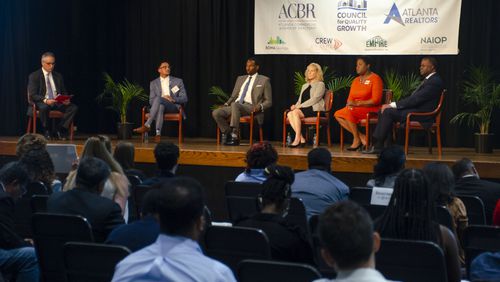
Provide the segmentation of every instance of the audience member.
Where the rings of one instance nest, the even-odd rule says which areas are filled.
[[[443,249],[447,271],[448,281],[460,281],[461,274],[457,243],[454,235],[448,228],[437,223],[434,196],[423,171],[414,169],[405,169],[400,173],[396,179],[394,189],[389,203],[383,215],[377,220],[376,229],[383,238],[387,238],[430,241],[437,243]]]
[[[463,159],[456,161],[452,168],[456,180],[455,187],[456,194],[463,195],[477,196],[484,202],[487,224],[491,224],[491,221],[494,209],[497,202],[500,198],[500,184],[480,179],[479,175],[473,163],[470,159],[464,158]]]
[[[368,180],[367,187],[378,187],[393,188],[395,180],[400,171],[405,168],[406,156],[402,148],[398,146],[390,146],[383,149],[378,157],[378,161],[374,168],[374,174],[372,179]]]
[[[349,191],[349,187],[331,174],[331,165],[332,157],[330,151],[324,148],[315,148],[308,153],[308,170],[302,172],[296,173],[294,182],[292,185],[292,197],[301,198],[306,208],[307,217],[322,213],[329,206],[337,202],[348,198]]]
[[[261,213],[255,215],[250,218],[240,221],[236,225],[246,227],[262,229],[269,239],[271,247],[271,254],[273,259],[277,260],[297,262],[312,263],[312,249],[304,231],[299,227],[287,222],[284,218],[288,212],[291,195],[291,185],[294,180],[294,175],[292,169],[288,167],[276,166],[273,165],[266,168],[266,172],[269,176],[267,180],[263,182],[263,190],[260,196],[260,200],[262,205]]]
[[[20,160],[22,164],[26,167],[28,172],[30,176],[30,180],[34,182],[39,182],[45,186],[46,190],[46,194],[50,194],[54,191],[61,191],[62,187],[61,181],[57,179],[53,162],[48,152],[44,149],[33,149],[28,151],[22,156]],[[29,195],[33,194],[28,192]]]
[[[254,182],[261,183],[265,181],[267,177],[264,171],[267,166],[271,165],[276,164],[278,158],[278,154],[272,144],[267,142],[262,142],[253,144],[247,152],[246,157],[246,161],[247,165],[246,170],[242,173],[238,175],[235,181],[242,182]]]
[[[154,243],[128,256],[117,265],[112,281],[116,282],[137,281],[236,281],[234,275],[227,266],[204,255],[197,242],[200,237],[204,227],[204,220],[203,212],[205,204],[203,187],[194,179],[180,177],[162,183],[159,192],[157,209],[160,225],[160,234]]]
[[[47,141],[44,136],[39,134],[33,133],[27,133],[22,136],[19,139],[16,145],[16,155],[18,158],[22,157],[25,153],[33,149],[46,149]]]
[[[128,224],[119,226],[112,231],[107,238],[106,243],[125,246],[134,252],[147,246],[155,242],[160,232],[160,229],[158,221],[158,211],[157,213],[158,200],[160,193],[159,189],[155,189],[148,192],[144,197],[142,201],[141,215],[141,219]]]
[[[470,268],[470,273],[469,277],[471,281],[485,282],[489,282],[500,281],[500,252],[484,252],[476,257],[472,262]]]
[[[14,214],[15,201],[25,192],[25,187],[28,183],[28,174],[24,166],[19,162],[12,162],[5,165],[0,171],[0,272],[4,274],[15,276],[17,282],[25,282],[38,281],[39,277],[39,271],[36,253],[33,247],[26,241],[21,238],[15,231]]]
[[[151,178],[145,179],[142,184],[145,185],[154,185],[162,182],[163,181],[174,177],[178,166],[178,160],[180,155],[178,146],[170,142],[160,142],[155,146],[154,153],[155,158],[157,166],[159,170],[156,176]]]
[[[459,252],[461,263],[465,264],[465,256],[462,243],[464,231],[468,224],[468,219],[465,205],[456,195],[454,189],[455,183],[453,174],[450,168],[444,164],[436,162],[432,162],[423,167],[423,171],[428,179],[431,190],[434,193],[437,205],[446,207],[452,216],[452,229],[459,245]]]
[[[374,232],[373,223],[368,213],[361,207],[354,202],[346,201],[336,203],[330,207],[320,216],[319,223],[319,234],[323,247],[321,252],[324,259],[327,263],[337,271],[337,276],[335,280],[322,279],[316,280],[316,282],[339,281],[350,281],[354,282],[367,281],[388,281],[375,268],[375,254],[379,249],[381,240],[378,233]]]
[[[135,150],[134,145],[130,142],[124,142],[122,141],[117,144],[115,148],[113,156],[118,163],[120,164],[126,175],[134,175],[138,177],[142,182],[146,177],[142,171],[135,168],[134,158],[135,156]]]
[[[109,167],[103,160],[93,157],[84,157],[79,164],[76,175],[76,187],[66,192],[60,192],[52,194],[47,201],[47,212],[80,215],[87,219],[91,225],[96,242],[103,242],[106,238],[112,229],[124,222],[119,205],[108,198],[101,196],[106,182],[111,172]]]

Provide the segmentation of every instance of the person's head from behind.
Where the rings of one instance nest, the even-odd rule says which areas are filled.
[[[268,166],[276,163],[278,159],[278,154],[274,147],[268,142],[260,142],[252,145],[247,152],[246,157],[247,168],[246,169],[248,173],[252,169],[263,169]]]
[[[392,195],[389,203],[379,223],[379,231],[382,237],[418,240],[427,240],[436,242],[437,238],[436,231],[433,224],[436,220],[436,216],[434,196],[429,186],[428,181],[422,170],[416,169],[405,169],[397,176]]]
[[[248,75],[253,75],[258,72],[260,66],[260,62],[254,57],[252,57],[248,59],[246,63],[246,71]]]
[[[331,172],[331,165],[332,157],[330,151],[325,148],[315,148],[308,152],[308,165],[309,169],[316,169]]]
[[[20,197],[24,194],[26,190],[26,186],[30,180],[26,167],[19,161],[16,161],[5,164],[0,170],[0,182],[3,186],[5,191],[13,198],[16,199]]]
[[[320,215],[319,222],[319,234],[323,247],[321,252],[323,257],[328,264],[338,270],[353,270],[357,268],[364,268],[369,267],[374,268],[375,265],[374,254],[380,248],[380,237],[378,233],[374,232],[373,223],[369,215],[362,207],[355,203],[350,201],[342,201],[331,206]]]
[[[262,207],[262,212],[265,213],[279,214],[286,215],[289,207],[291,192],[291,186],[294,181],[294,171],[289,167],[283,166],[271,165],[265,168],[265,172],[268,177],[263,183],[263,188],[259,197]]]
[[[109,166],[105,162],[98,158],[92,157],[84,157],[80,162],[78,168],[76,178],[76,188],[84,189],[93,193],[101,193],[105,183],[109,176],[111,172]]]
[[[473,175],[479,178],[479,175],[475,167],[473,161],[467,158],[463,158],[461,159],[456,161],[452,167],[453,175],[454,173],[455,180],[458,180],[467,175]]]
[[[451,202],[455,194],[454,188],[455,184],[454,176],[450,168],[446,165],[441,163],[436,162],[432,162],[424,166],[423,170],[428,180],[431,190],[434,194],[437,204],[442,205],[446,205]]]
[[[106,147],[106,142],[101,139],[103,138],[97,137],[91,137],[86,140],[83,149],[81,158],[88,157],[93,157],[98,158],[104,161],[110,168],[113,172],[117,172],[123,175],[123,170],[119,163],[116,161]]]
[[[49,153],[44,149],[34,149],[27,152],[22,156],[20,160],[27,169],[31,180],[36,181],[40,181],[44,183],[49,189],[52,183],[56,178],[54,165]]]
[[[162,183],[157,197],[157,210],[160,222],[160,229],[163,234],[174,236],[182,236],[197,240],[205,225],[203,214],[205,203],[204,194],[204,190],[200,183],[192,178],[184,177],[177,177]]]
[[[20,137],[16,145],[16,155],[18,158],[22,157],[25,153],[31,150],[40,149],[46,149],[47,141],[44,136],[39,134],[33,133],[27,133]]]
[[[98,135],[99,140],[103,143],[107,151],[111,154],[112,154],[112,150],[111,139],[106,135]]]
[[[154,154],[158,168],[163,171],[170,171],[174,174],[177,166],[178,159],[180,155],[178,146],[170,142],[161,142],[156,145],[154,150]]]
[[[400,146],[394,146],[390,146],[383,149],[378,157],[378,162],[374,166],[374,177],[377,178],[384,177],[392,174],[397,173],[403,169],[404,169],[406,160],[406,156],[403,150]]]
[[[158,219],[158,202],[160,194],[160,189],[153,189],[149,191],[144,196],[142,200],[141,206],[141,210],[140,212],[141,218],[143,218],[147,216],[153,216]]]
[[[134,168],[134,163],[135,151],[134,146],[132,143],[128,142],[119,142],[116,146],[114,151],[114,155],[113,155],[115,159],[121,166],[125,170]]]

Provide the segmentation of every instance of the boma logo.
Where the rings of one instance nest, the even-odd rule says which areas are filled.
[[[394,2],[393,5],[390,10],[388,14],[386,16],[386,20],[385,18],[384,24],[388,24],[391,20],[393,20],[403,26],[405,26],[405,25],[398,9],[398,8]]]
[[[344,9],[361,10],[367,10],[367,0],[341,0],[339,1],[338,2],[338,10]]]
[[[366,47],[369,48],[387,48],[388,46],[388,41],[384,39],[380,36],[376,36],[372,38],[367,40],[366,43]]]
[[[267,43],[267,44],[272,45],[277,45],[286,44],[286,43],[281,37],[277,36],[275,37],[277,38],[274,38],[271,36]]]
[[[303,19],[316,18],[315,11],[315,7],[314,3],[298,3],[290,2],[287,4],[283,4],[280,10],[278,17],[280,19],[284,18],[285,19]]]

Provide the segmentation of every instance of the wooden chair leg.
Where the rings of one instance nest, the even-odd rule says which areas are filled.
[[[430,128],[428,131],[427,129],[427,134],[428,150],[429,154],[432,154],[432,132]]]
[[[370,137],[370,123],[368,118],[367,121],[365,125],[365,129],[366,143],[366,148],[369,148],[371,144],[370,143],[371,138]]]
[[[329,147],[331,147],[331,135],[330,128],[330,124],[328,123],[326,127],[327,137],[328,148]]]
[[[32,118],[30,117],[28,117],[28,121],[27,126],[26,133],[30,133],[31,132]]]
[[[259,138],[260,142],[263,142],[263,129],[261,125],[259,125]]]
[[[178,143],[179,145],[182,144],[183,138],[183,134],[182,130],[183,132],[182,125],[182,116],[179,120],[179,123],[178,128],[179,126],[178,132],[179,136],[178,134]]]
[[[344,131],[342,126],[340,126],[340,151],[343,151],[344,149]]]
[[[283,132],[281,133],[283,133],[282,146],[285,147],[286,145],[286,117],[284,117],[283,122],[283,130],[282,128]]]
[[[250,121],[250,146],[254,145],[253,144],[253,127],[254,123],[252,118]]]
[[[441,158],[442,156],[442,150],[441,137],[441,133],[439,125],[436,129],[437,146],[438,148],[438,157]]]
[[[220,143],[220,130],[218,126],[216,126],[216,140],[218,146]]]
[[[70,141],[73,141],[74,133],[74,122],[72,121],[70,125]]]
[[[319,127],[319,122],[317,122],[316,125],[316,137],[314,141],[315,145],[315,146],[319,146],[319,140],[320,136],[319,129],[320,125]]]
[[[408,155],[409,141],[409,130],[410,132],[409,126],[406,126],[405,131],[405,155]]]

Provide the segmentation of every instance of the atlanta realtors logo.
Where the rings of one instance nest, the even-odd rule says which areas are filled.
[[[392,21],[396,22],[403,26],[406,26],[406,24],[422,24],[437,23],[439,20],[439,16],[438,9],[434,7],[422,8],[405,8],[401,14],[399,10],[394,2],[388,14],[386,14],[386,18],[383,24],[388,24]]]

